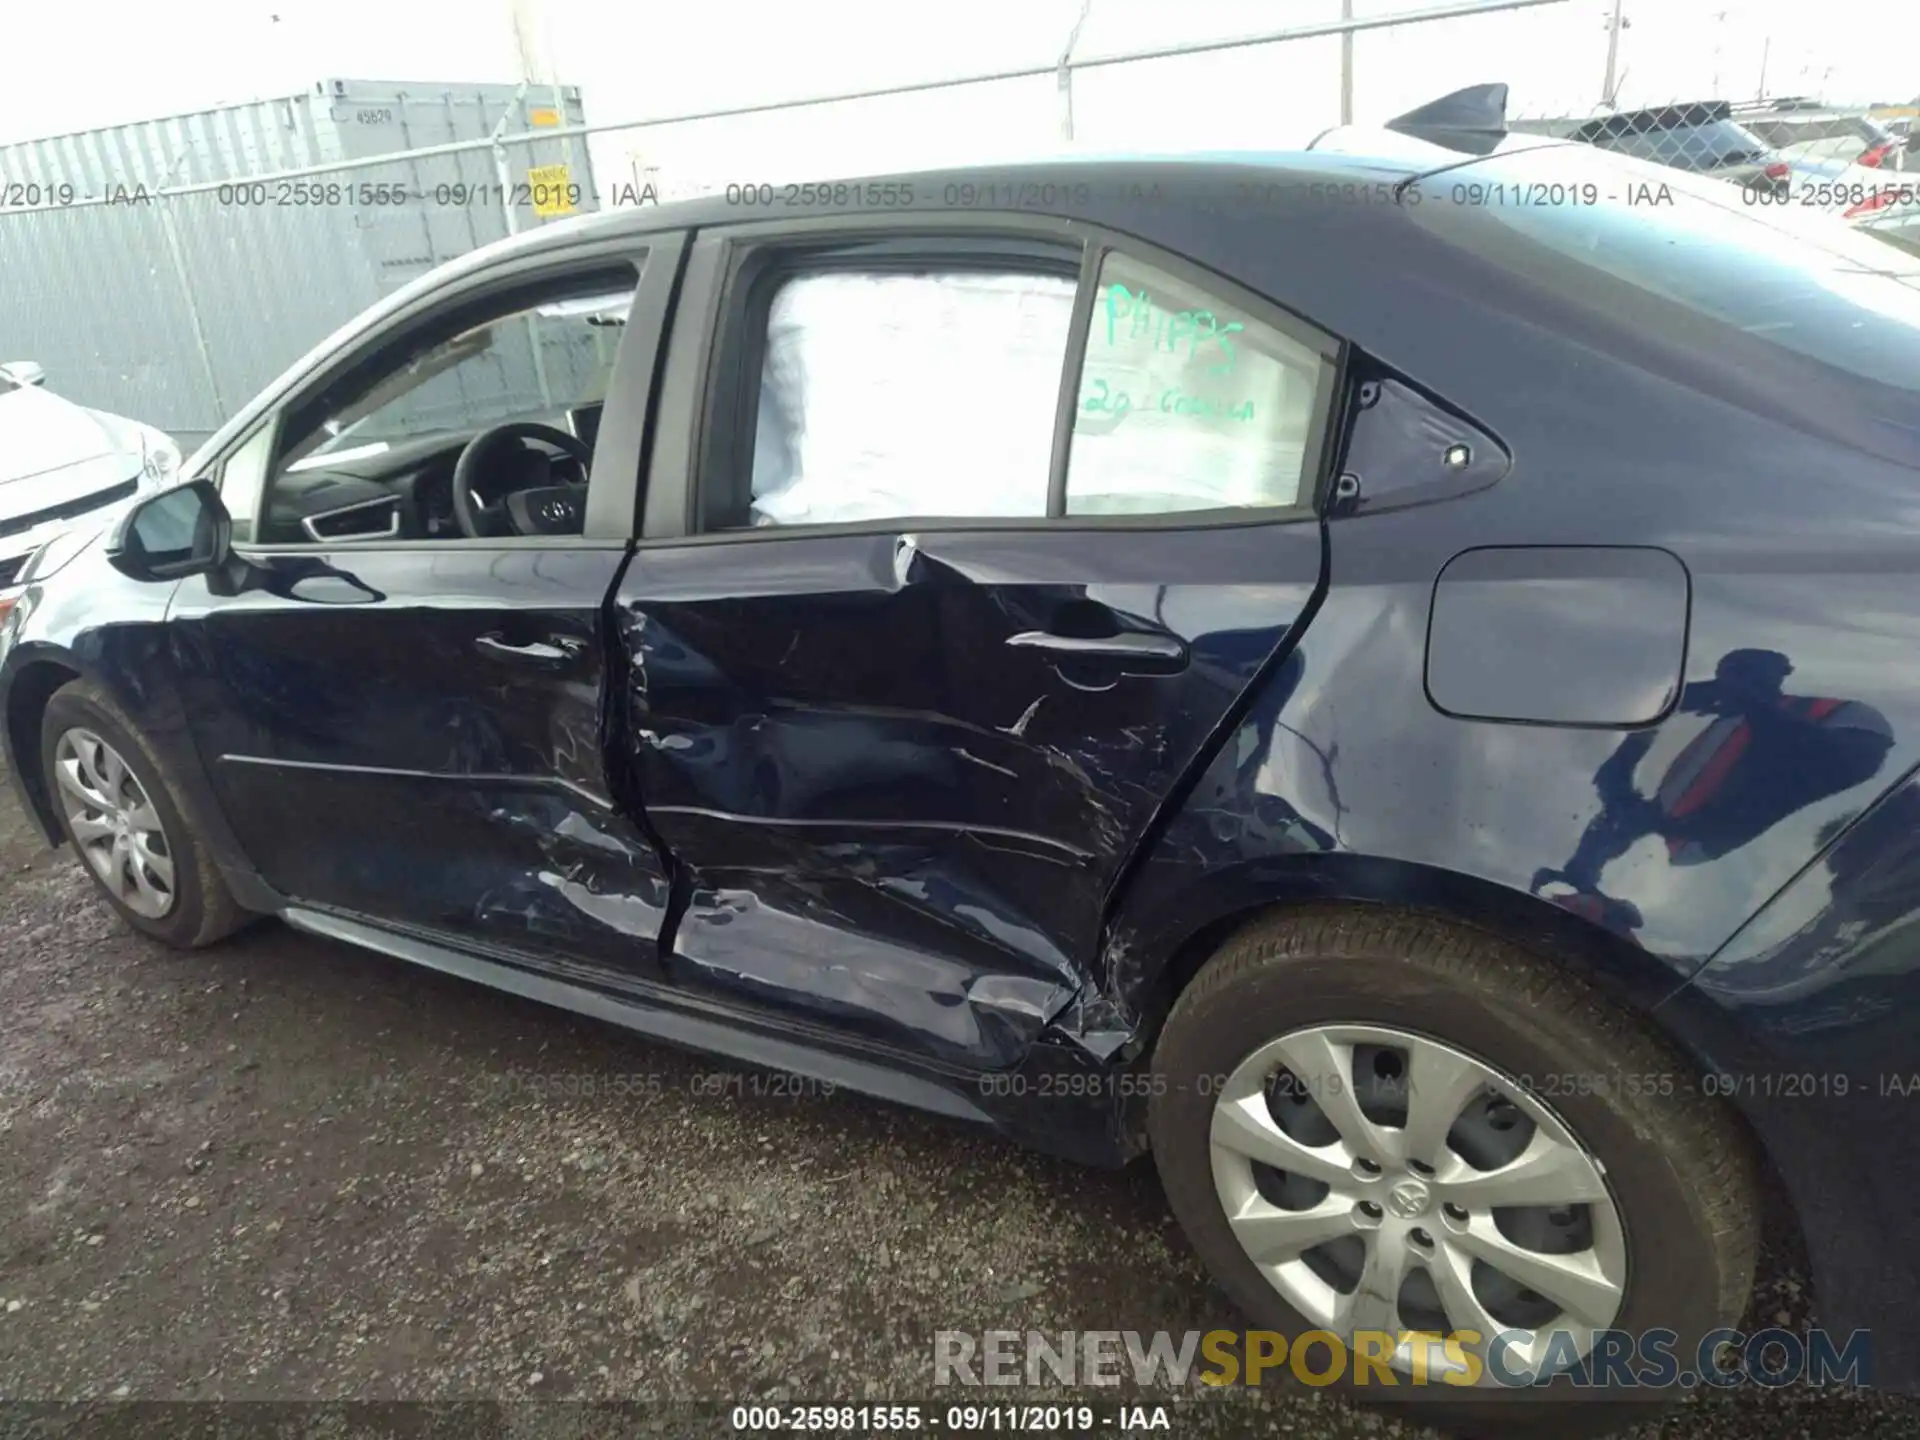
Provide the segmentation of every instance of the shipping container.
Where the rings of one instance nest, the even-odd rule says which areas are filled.
[[[143,420],[193,445],[317,341],[374,301],[437,265],[508,233],[540,223],[597,207],[587,148],[577,137],[508,145],[505,184],[490,148],[421,157],[405,152],[504,133],[528,133],[585,123],[577,88],[326,80],[310,92],[0,147],[0,360],[33,359],[46,366],[49,387],[80,403]],[[219,187],[184,195],[158,194],[168,188],[205,184]],[[347,166],[307,177],[284,175],[317,166]]]

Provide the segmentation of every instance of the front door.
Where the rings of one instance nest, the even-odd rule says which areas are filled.
[[[215,576],[182,584],[171,627],[197,743],[227,817],[265,880],[288,898],[566,967],[584,962],[651,971],[668,896],[664,869],[642,829],[613,803],[601,739],[609,677],[602,612],[631,540],[639,429],[659,335],[633,330],[662,308],[676,256],[653,252],[565,258],[470,282],[374,335],[294,394],[225,464],[221,485],[236,519],[236,551],[248,564],[237,586]],[[625,487],[626,508],[603,503],[608,487]]]
[[[676,981],[974,1069],[1008,1067],[1089,981],[1107,898],[1132,852],[1258,673],[1283,659],[1321,582],[1322,542],[1313,504],[1334,386],[1334,346],[1280,310],[1159,256],[984,225],[939,234],[856,231],[825,242],[768,229],[704,237],[691,261],[672,364],[707,340],[704,316],[719,314],[705,404],[688,407],[689,439],[657,448],[647,496],[648,530],[618,588],[615,609],[631,671],[629,724],[650,823],[677,865],[685,908],[664,961]]]

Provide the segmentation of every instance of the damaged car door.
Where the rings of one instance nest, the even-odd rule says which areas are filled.
[[[1337,345],[1274,304],[1160,254],[1087,232],[1001,221],[910,230],[852,220],[707,232],[691,250],[648,483],[645,527],[613,607],[631,676],[626,722],[650,824],[675,861],[677,892],[662,963],[687,988],[968,1070],[1008,1068],[1078,1000],[1066,1027],[1098,1049],[1102,914],[1133,852],[1256,677],[1283,660],[1323,578],[1316,504],[1335,388]]]
[[[603,704],[609,680],[599,615],[632,540],[643,413],[677,256],[678,236],[517,257],[462,279],[376,328],[299,385],[223,463],[220,486],[233,520],[237,570],[184,581],[170,616],[189,718],[220,805],[265,882],[302,908],[371,919],[561,970],[651,974],[667,893],[664,871],[636,818],[615,803],[604,763]]]

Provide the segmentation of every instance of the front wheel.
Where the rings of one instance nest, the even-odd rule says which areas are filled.
[[[180,786],[106,691],[86,680],[68,683],[50,699],[41,725],[42,772],[63,832],[102,895],[131,927],[181,949],[207,945],[239,928],[247,920],[182,807]]]
[[[1408,912],[1357,906],[1298,911],[1249,924],[1210,960],[1177,1002],[1156,1049],[1150,1140],[1171,1206],[1211,1272],[1256,1324],[1290,1338],[1327,1330],[1381,1365],[1348,1365],[1341,1381],[1354,1400],[1405,1398],[1423,1422],[1485,1434],[1587,1430],[1622,1423],[1651,1407],[1565,1403],[1566,1384],[1524,1388],[1514,1382],[1593,1357],[1602,1333],[1673,1330],[1672,1353],[1688,1368],[1705,1334],[1738,1322],[1751,1286],[1757,1236],[1757,1188],[1743,1134],[1718,1103],[1699,1094],[1691,1069],[1635,1019],[1567,971],[1479,932]],[[1587,1389],[1580,1398],[1613,1402],[1618,1396]]]

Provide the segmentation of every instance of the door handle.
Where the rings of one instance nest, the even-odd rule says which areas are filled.
[[[570,639],[559,639],[554,643],[536,641],[521,645],[509,643],[500,633],[488,633],[478,637],[475,642],[476,648],[502,658],[543,663],[558,663],[574,658],[581,650],[581,642]]]
[[[1062,635],[1034,629],[1009,636],[1005,643],[1012,647],[1041,649],[1071,658],[1112,658],[1124,660],[1156,662],[1162,666],[1184,664],[1188,653],[1186,644],[1174,636],[1132,631],[1101,637],[1086,637]]]

